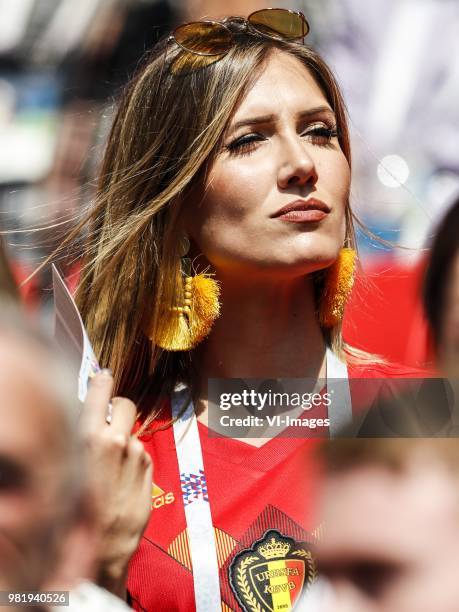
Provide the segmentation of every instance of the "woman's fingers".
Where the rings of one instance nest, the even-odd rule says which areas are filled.
[[[109,402],[111,401],[113,389],[113,378],[109,370],[102,370],[90,381],[88,390],[81,417],[81,424],[84,432],[93,432],[98,431],[102,428],[107,426],[106,420]]]
[[[137,411],[134,403],[126,398],[118,397],[112,398],[113,388],[113,379],[109,371],[101,371],[91,381],[82,414],[82,424],[91,472],[90,473],[98,514],[100,533],[100,542],[98,554],[100,575],[104,577],[105,583],[100,582],[114,592],[121,593],[124,587],[124,578],[129,560],[136,548],[149,517],[151,509],[152,463],[141,442],[132,433]],[[111,418],[109,424],[107,420],[109,402],[111,406]]]
[[[108,370],[102,370],[91,380],[89,386],[81,418],[83,430],[88,433],[100,432],[109,426],[112,435],[121,434],[130,435],[136,420],[136,407],[134,403],[128,399],[119,397],[112,398],[113,386],[113,378]],[[110,412],[110,423],[107,423],[107,416]]]
[[[125,465],[123,472],[120,476],[119,484],[127,490],[136,491],[136,504],[142,504],[145,497],[143,492],[145,476],[149,479],[149,495],[151,495],[152,477],[152,462],[150,456],[145,450],[141,441],[131,436],[126,451]]]
[[[130,435],[136,420],[137,409],[135,404],[127,398],[116,397],[111,400],[112,406],[112,411],[111,424],[109,425],[110,429],[113,434],[123,434]]]

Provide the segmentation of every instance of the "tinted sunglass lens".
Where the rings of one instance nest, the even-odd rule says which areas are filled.
[[[309,31],[309,26],[305,18],[300,14],[284,9],[263,9],[253,13],[249,16],[249,20],[252,25],[266,33],[286,39],[296,39],[305,37]]]
[[[174,37],[177,43],[186,50],[203,55],[219,55],[227,52],[231,44],[231,33],[227,28],[217,23],[195,22],[179,26],[174,32]]]

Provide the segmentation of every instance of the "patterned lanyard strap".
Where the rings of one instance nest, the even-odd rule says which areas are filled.
[[[184,413],[177,417],[182,411],[188,392],[188,388],[182,385],[176,387],[171,400],[172,416],[175,420],[173,427],[187,528],[191,560],[193,569],[193,577],[196,607],[196,612],[221,612],[219,573],[216,545],[198,426],[193,404],[189,402]],[[347,368],[333,353],[330,349],[327,349],[326,359],[327,367],[327,390],[333,393],[334,399],[329,407],[330,429],[330,436],[335,436],[340,427],[351,420],[352,411]]]

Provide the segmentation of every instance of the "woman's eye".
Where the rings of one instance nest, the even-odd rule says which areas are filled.
[[[329,144],[332,139],[337,137],[338,133],[336,127],[330,127],[324,124],[318,124],[309,127],[302,135],[307,138],[314,144],[321,145],[325,145]]]
[[[237,154],[248,154],[256,149],[257,143],[263,141],[264,139],[261,135],[257,134],[247,134],[237,139],[231,143],[227,145],[227,149],[230,153]]]

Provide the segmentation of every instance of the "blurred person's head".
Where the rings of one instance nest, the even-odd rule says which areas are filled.
[[[78,409],[72,376],[48,340],[26,323],[19,315],[3,304],[0,322],[0,590],[45,590],[49,588],[70,588],[91,571],[90,542],[93,534],[91,502],[86,491],[80,445],[76,428]]]
[[[426,314],[432,330],[440,366],[453,376],[459,377],[459,199],[448,212],[437,230],[432,247],[424,285],[424,303]]]
[[[335,262],[343,245],[354,246],[353,218],[349,204],[350,174],[350,145],[344,102],[333,74],[317,52],[297,42],[269,38],[246,28],[246,22],[237,16],[224,19],[224,25],[233,35],[228,52],[212,57],[190,53],[171,40],[153,50],[143,68],[122,97],[108,142],[90,228],[86,264],[78,291],[78,301],[99,361],[112,369],[120,392],[133,396],[147,376],[154,396],[156,388],[167,392],[178,377],[189,379],[190,360],[180,352],[167,354],[145,337],[155,338],[162,303],[175,303],[184,233],[191,241],[191,259],[199,272],[207,269],[228,286],[243,281],[289,283],[310,287],[318,304],[324,295],[324,272]],[[282,223],[275,219],[275,212],[295,198],[312,196],[329,203],[331,211],[324,221],[305,228],[303,223]],[[341,322],[323,331],[325,338],[337,354],[342,352]],[[248,125],[247,120],[264,115],[265,120]]]
[[[325,450],[326,474],[320,514],[324,534],[317,548],[319,571],[331,581],[334,591],[328,612],[456,612],[459,608],[459,582],[457,578],[459,563],[459,445],[457,439],[400,438],[374,438],[370,439],[337,439],[328,442]]]

